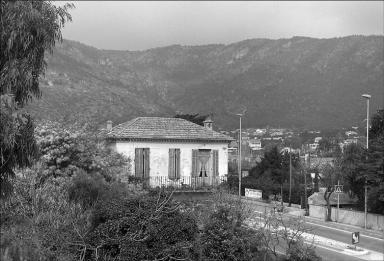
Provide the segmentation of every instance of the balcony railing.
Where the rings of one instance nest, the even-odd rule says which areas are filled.
[[[183,176],[178,179],[171,179],[166,176],[154,176],[156,177],[140,178],[136,178],[139,182],[143,184],[143,187],[159,188],[163,188],[181,190],[205,190],[210,189],[216,187],[220,184],[227,181],[227,176],[205,177],[199,177]]]

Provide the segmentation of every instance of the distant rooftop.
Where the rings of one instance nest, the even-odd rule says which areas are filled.
[[[107,138],[112,139],[124,139],[128,140],[132,139],[161,140],[191,140],[196,141],[229,142],[235,140],[228,136],[191,122],[184,119],[178,118],[148,117],[139,117],[132,120],[113,127],[111,131],[107,133]]]

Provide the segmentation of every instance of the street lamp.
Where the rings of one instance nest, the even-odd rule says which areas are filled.
[[[241,201],[241,182],[242,178],[241,167],[241,152],[242,138],[242,134],[241,123],[242,117],[244,114],[244,112],[235,115],[239,116],[239,150],[238,168],[239,184],[239,198]]]
[[[366,148],[368,152],[369,142],[369,102],[371,97],[372,96],[368,94],[364,94],[361,96],[367,100],[367,107],[366,130]],[[365,192],[365,201],[364,218],[365,230],[367,227],[367,183],[365,178],[364,194]]]
[[[367,124],[366,129],[366,148],[368,149],[369,144],[368,146],[369,129],[369,103],[371,96],[372,95],[367,94],[363,94],[362,97],[366,98],[367,102],[367,116],[366,120]]]
[[[292,166],[291,151],[291,145],[290,143],[289,152],[289,175],[290,173],[289,180],[289,202],[288,206],[291,207],[291,187],[292,171]]]

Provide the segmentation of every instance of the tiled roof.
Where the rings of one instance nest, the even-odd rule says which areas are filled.
[[[234,140],[231,137],[206,128],[181,118],[144,117],[139,117],[130,121],[118,125],[112,128],[112,129],[107,135],[108,138],[115,139],[144,139],[179,140],[224,141],[228,142]]]

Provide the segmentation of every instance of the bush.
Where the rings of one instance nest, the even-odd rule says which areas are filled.
[[[45,169],[41,178],[43,183],[47,177],[52,176],[70,177],[80,170],[83,170],[89,173],[98,173],[104,177],[108,181],[116,180],[120,177],[122,172],[126,172],[126,167],[130,161],[122,155],[117,153],[110,149],[103,139],[98,134],[87,131],[81,128],[72,126],[66,127],[54,122],[44,122],[37,126],[36,131],[36,137],[41,155],[41,161]]]
[[[368,196],[369,208],[369,212],[384,215],[384,184],[380,184],[379,186],[374,186],[369,189]]]
[[[41,186],[36,186],[36,175],[31,175],[34,173],[29,173],[23,177],[18,177],[15,181],[15,192],[12,198],[1,202],[1,221],[0,260],[74,260],[77,247],[73,243],[79,239],[79,234],[83,233],[87,226],[87,215],[78,204],[69,203],[66,190],[68,186],[68,180],[62,179],[49,179]]]
[[[286,255],[286,260],[293,261],[319,261],[322,259],[318,256],[317,256],[315,252],[313,247],[310,247],[306,246],[302,239],[300,239],[291,244],[291,246],[287,251]]]
[[[87,252],[87,260],[94,260],[97,256],[103,260],[109,259],[138,260],[148,260],[161,259],[168,260],[172,257],[177,258],[187,258],[192,254],[191,250],[197,231],[196,221],[186,213],[180,211],[177,204],[165,196],[161,196],[145,195],[140,197],[118,198],[106,201],[101,201],[95,206],[92,217],[90,233],[86,236],[86,244],[91,246],[91,250]],[[97,254],[94,250],[98,249]]]
[[[199,245],[201,248],[201,252],[202,256],[199,260],[255,260],[258,256],[257,244],[258,240],[255,233],[241,227],[241,222],[239,217],[231,215],[231,209],[221,206],[211,215],[211,220],[205,227],[202,232]]]
[[[83,171],[79,171],[72,179],[72,183],[68,189],[69,201],[75,202],[81,204],[83,208],[87,209],[92,206],[100,199],[107,197],[108,193],[108,186],[102,176],[98,174],[89,175]]]

